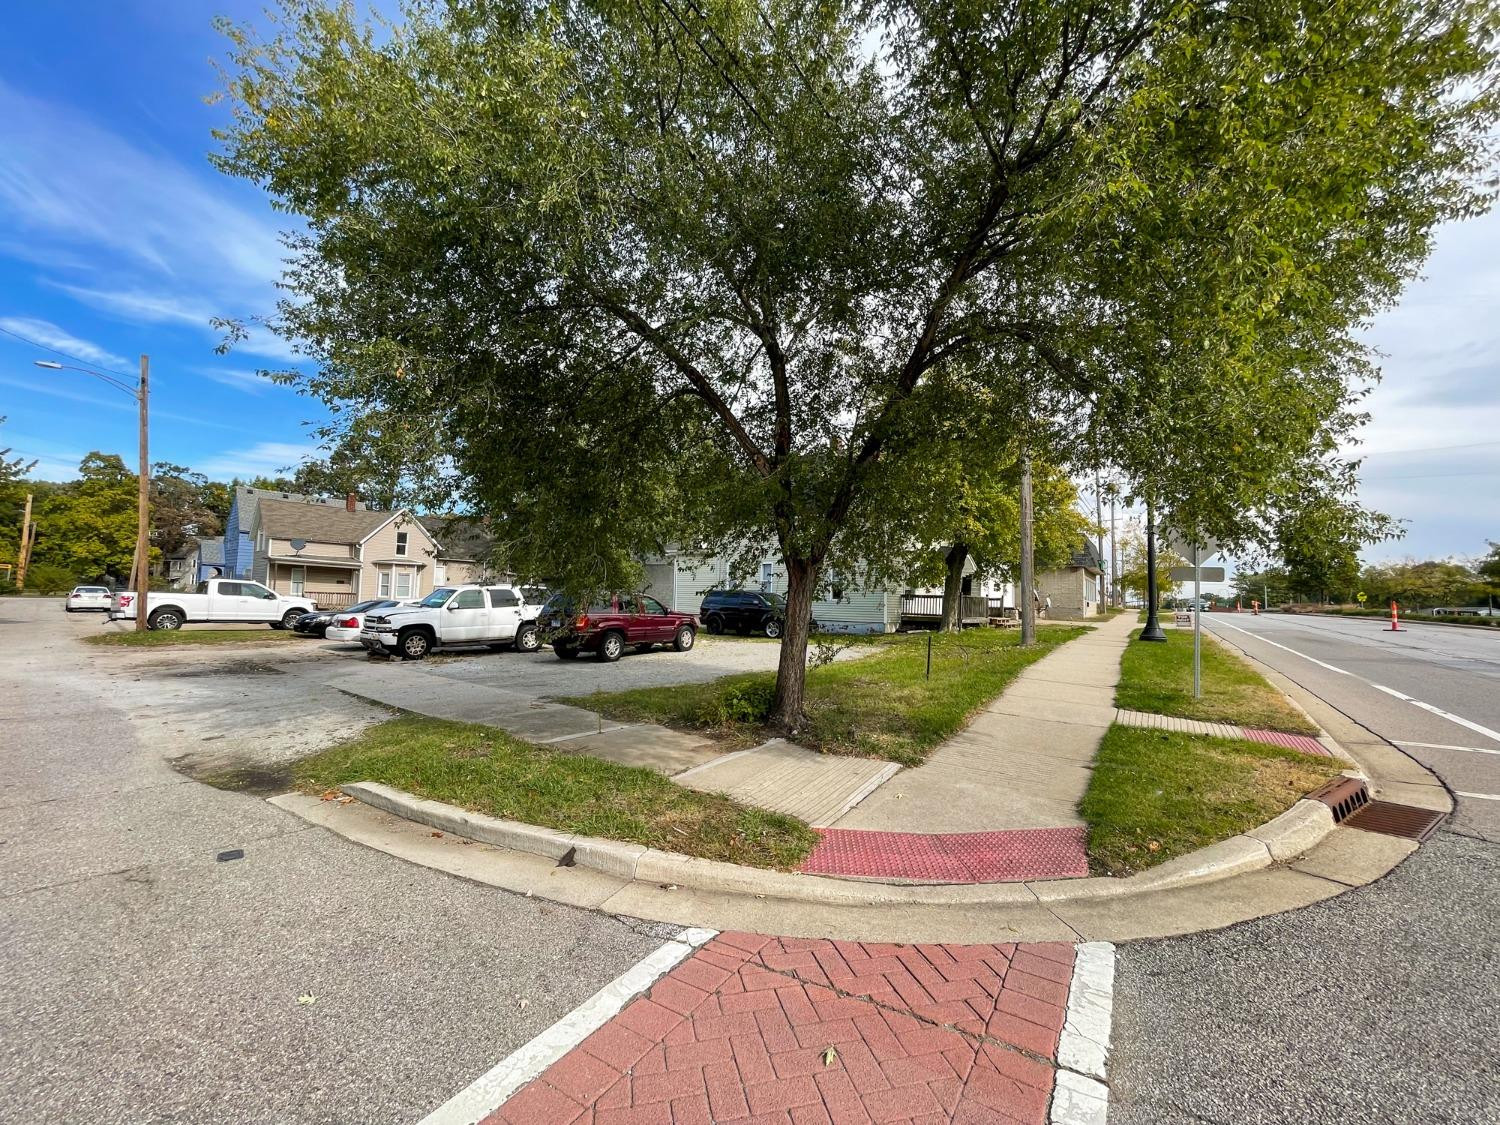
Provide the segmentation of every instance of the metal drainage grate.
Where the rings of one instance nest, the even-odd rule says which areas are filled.
[[[1370,800],[1365,780],[1341,775],[1307,796],[1329,806],[1336,824],[1342,823],[1349,817],[1368,805]]]
[[[1377,800],[1368,802],[1364,807],[1343,821],[1343,826],[1421,841],[1431,835],[1446,817],[1446,813],[1390,802]]]

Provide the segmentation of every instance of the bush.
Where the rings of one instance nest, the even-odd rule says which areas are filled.
[[[76,583],[75,577],[68,571],[61,567],[50,564],[39,564],[29,568],[26,577],[26,588],[30,591],[43,595],[54,595],[68,592]]]
[[[17,589],[14,581],[7,579],[0,579],[0,596],[14,595]]]
[[[740,723],[753,724],[763,724],[770,715],[774,699],[774,680],[736,684],[705,703],[698,720],[703,726],[716,727]]]

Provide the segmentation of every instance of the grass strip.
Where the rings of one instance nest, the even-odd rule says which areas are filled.
[[[1341,761],[1253,742],[1113,725],[1106,734],[1097,756],[1090,785],[1078,809],[1088,825],[1088,850],[1091,869],[1095,874],[1121,876],[1137,872],[1254,828],[1275,817],[1344,768]]]
[[[1202,697],[1195,699],[1192,690],[1192,633],[1187,630],[1166,630],[1167,643],[1137,643],[1135,631],[1122,659],[1120,681],[1116,690],[1116,706],[1126,709],[1207,721],[1223,722],[1245,727],[1316,735],[1318,730],[1286,697],[1231,651],[1205,634],[1202,646]]]
[[[355,781],[380,782],[422,796],[490,815],[563,831],[645,845],[657,849],[762,868],[791,869],[803,860],[818,840],[815,832],[796,818],[740,805],[726,797],[685,789],[653,771],[535,746],[483,725],[404,715],[296,763],[293,773],[299,788],[318,793]]]
[[[959,634],[905,634],[884,638],[874,654],[809,669],[804,708],[809,721],[796,735],[797,744],[828,753],[881,758],[909,766],[921,765],[933,748],[962,728],[977,710],[997,696],[1021,670],[1087,630],[1080,627],[1040,626],[1036,645],[1022,649],[1018,630],[977,629]],[[744,673],[704,683],[593,694],[563,700],[623,721],[656,722],[745,744],[761,741],[772,735],[765,725],[774,690],[774,673]],[[932,638],[932,674],[926,678],[928,637]]]
[[[84,643],[101,646],[122,647],[163,647],[283,643],[305,639],[288,631],[268,630],[225,629],[211,630],[162,630],[134,631],[100,634],[83,638]]]

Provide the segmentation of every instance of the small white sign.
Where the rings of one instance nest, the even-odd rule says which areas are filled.
[[[1181,628],[1192,629],[1194,624],[1193,619],[1193,615],[1191,611],[1176,611],[1174,614],[1174,628]]]

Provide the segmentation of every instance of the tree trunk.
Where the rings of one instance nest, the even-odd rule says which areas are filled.
[[[803,724],[805,718],[803,710],[811,611],[817,580],[817,565],[808,559],[787,557],[785,561],[787,574],[786,617],[780,650],[775,692],[769,724],[787,736],[795,735]]]
[[[945,632],[959,632],[962,627],[961,601],[963,569],[969,554],[968,545],[955,542],[945,554],[946,572],[942,609],[941,630]]]

